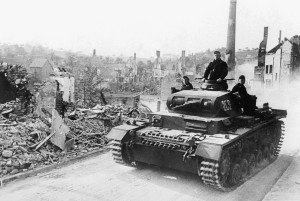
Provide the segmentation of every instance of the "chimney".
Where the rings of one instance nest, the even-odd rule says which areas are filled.
[[[185,50],[182,50],[182,58],[185,58]]]
[[[229,71],[231,71],[231,75],[234,75],[235,67],[235,42],[236,24],[236,8],[237,0],[231,0],[230,2],[229,15],[228,24],[227,41],[226,54],[226,58],[227,64],[229,68]]]
[[[259,46],[258,57],[258,65],[255,69],[254,74],[255,72],[254,77],[256,79],[262,81],[264,80],[264,76],[265,62],[266,49],[268,37],[268,27],[264,27],[264,32],[263,39],[260,44]]]
[[[93,49],[93,57],[97,56],[96,55],[96,49]]]
[[[160,51],[157,50],[156,53],[157,58],[160,58]]]
[[[282,43],[281,42],[281,29],[279,32],[278,44]]]
[[[259,48],[258,59],[258,66],[264,66],[265,61],[264,60],[266,52],[266,49],[268,37],[268,27],[264,27],[264,31],[263,40],[260,44]],[[261,58],[261,62],[260,60]]]
[[[136,53],[134,53],[134,58],[133,58],[135,62],[136,58]]]
[[[268,36],[268,27],[264,27],[264,36],[263,40],[267,42]]]

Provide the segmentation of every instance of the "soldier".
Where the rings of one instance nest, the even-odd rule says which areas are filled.
[[[204,74],[203,79],[204,79],[203,82],[206,79],[211,80],[215,80],[218,82],[222,82],[227,75],[228,73],[228,68],[227,63],[221,60],[221,55],[219,51],[214,51],[214,58],[215,58],[212,63],[211,61],[210,63],[207,67]]]
[[[246,115],[253,115],[255,111],[256,107],[256,101],[257,97],[255,96],[249,95],[244,85],[245,83],[245,76],[244,75],[240,75],[239,78],[238,82],[233,88],[231,92],[233,94],[237,92],[240,98],[239,104],[243,109],[243,113]]]
[[[182,90],[191,90],[193,89],[193,85],[189,82],[189,78],[187,76],[183,76],[182,81],[182,85],[180,90],[176,89],[175,87],[171,87],[171,93],[175,93]]]
[[[193,89],[193,85],[189,82],[189,78],[187,76],[183,76],[182,81],[182,85],[181,90],[192,90]]]

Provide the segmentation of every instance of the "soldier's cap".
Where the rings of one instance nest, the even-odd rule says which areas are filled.
[[[245,79],[245,77],[246,76],[243,75],[239,76],[239,79]]]
[[[188,80],[190,79],[186,76],[183,76],[183,79],[188,79]]]
[[[220,54],[220,51],[214,51],[214,54]]]

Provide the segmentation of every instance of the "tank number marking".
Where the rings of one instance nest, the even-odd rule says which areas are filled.
[[[232,110],[231,106],[231,102],[228,100],[223,100],[221,101],[224,111],[231,111]]]

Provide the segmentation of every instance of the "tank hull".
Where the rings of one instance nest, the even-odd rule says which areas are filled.
[[[179,141],[169,140],[174,136],[179,136],[181,132],[186,133],[186,132],[173,129],[169,129],[149,127],[129,127],[134,129],[134,134],[128,129],[127,134],[120,138],[113,140],[112,152],[115,161],[124,165],[134,166],[140,163],[144,163],[191,173],[198,175],[204,184],[223,191],[234,189],[269,164],[276,160],[280,150],[284,131],[284,125],[282,121],[275,119],[258,123],[254,125],[231,130],[225,133],[206,136],[206,138],[190,146],[187,145],[191,142],[177,140]],[[197,133],[188,132],[188,136],[193,136]]]

